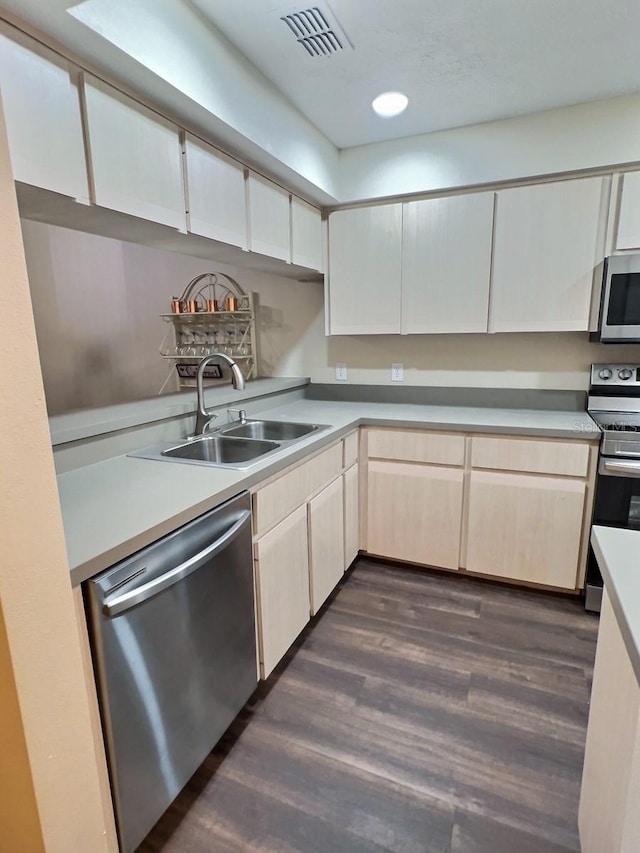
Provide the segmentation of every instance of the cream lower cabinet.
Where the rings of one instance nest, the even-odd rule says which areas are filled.
[[[344,573],[344,504],[343,481],[341,476],[335,480],[319,494],[309,502],[308,506],[311,613],[315,615],[334,588]]]
[[[586,488],[584,481],[558,477],[487,471],[472,471],[470,477],[466,565],[468,571],[568,589],[575,588],[579,557]]]
[[[344,500],[344,570],[348,568],[358,555],[359,549],[359,467],[355,463],[343,474]]]
[[[640,687],[611,602],[605,589],[600,620],[587,734],[578,820],[582,853],[636,853],[640,848],[640,704]]]
[[[261,677],[266,679],[310,619],[320,608],[342,577],[345,569],[345,532],[349,523],[349,530],[356,529],[356,549],[358,520],[357,489],[354,508],[352,483],[348,492],[348,507],[345,511],[344,459],[352,460],[358,434],[354,433],[344,441],[340,441],[261,485],[253,494],[253,516],[257,619]],[[357,464],[350,467],[357,479]]]
[[[521,582],[572,590],[581,588],[584,573],[597,453],[597,442],[514,436],[473,435],[464,433],[370,427],[364,430],[362,446],[367,465],[361,480],[366,484],[366,509],[363,527],[363,548],[369,554],[430,566],[471,572]]]
[[[303,505],[257,541],[255,547],[257,603],[259,630],[259,648],[261,676],[266,679],[309,620],[310,585],[309,580],[307,508]]]
[[[453,569],[458,569],[462,518],[463,470],[453,468],[382,460],[369,460],[367,476],[367,552],[400,560]]]

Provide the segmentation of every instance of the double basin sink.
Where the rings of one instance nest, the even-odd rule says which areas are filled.
[[[323,425],[251,419],[230,424],[211,433],[167,446],[166,444],[130,453],[130,456],[178,462],[188,462],[219,467],[240,468],[247,468],[261,457],[328,427]]]

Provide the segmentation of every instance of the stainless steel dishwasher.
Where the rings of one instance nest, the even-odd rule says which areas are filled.
[[[86,583],[85,592],[89,611],[92,645],[121,851],[129,853],[137,847],[225,731],[256,687],[257,681],[250,498],[246,492],[188,524]]]

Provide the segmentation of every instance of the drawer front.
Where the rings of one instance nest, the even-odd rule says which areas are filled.
[[[587,443],[574,441],[569,442],[512,438],[472,437],[472,467],[571,476],[584,477],[588,474],[589,454],[590,447]]]
[[[350,467],[357,462],[358,454],[358,431],[356,431],[344,438],[343,445],[343,467],[346,469]]]
[[[464,465],[465,445],[465,438],[463,434],[452,434],[415,430],[367,429],[368,457],[373,458],[458,466]]]
[[[268,530],[294,510],[306,502],[308,498],[341,474],[342,468],[342,442],[339,442],[311,459],[300,464],[282,476],[257,491],[254,496],[254,532],[258,537]]]

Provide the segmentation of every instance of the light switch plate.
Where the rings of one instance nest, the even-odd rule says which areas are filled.
[[[343,363],[336,364],[335,372],[336,380],[339,381],[347,381],[347,364]]]
[[[403,364],[392,364],[391,369],[391,381],[398,382],[403,382]]]

